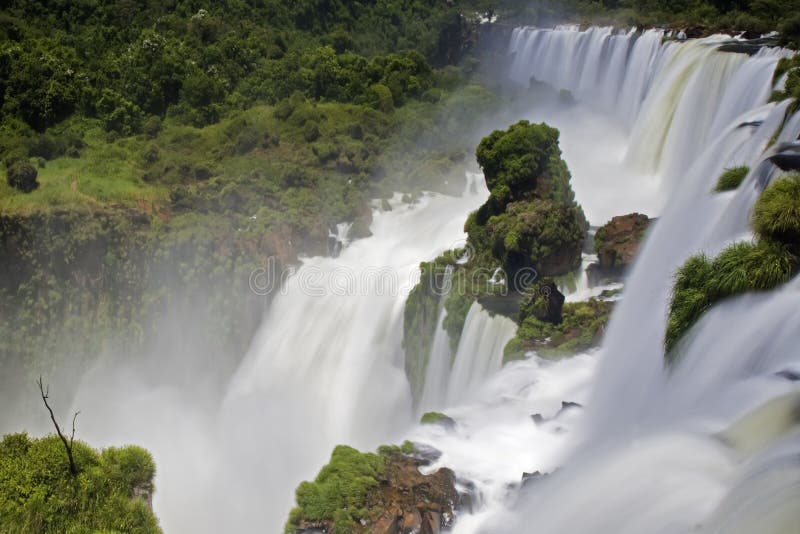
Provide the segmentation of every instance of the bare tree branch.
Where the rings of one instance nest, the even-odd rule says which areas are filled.
[[[62,432],[60,427],[48,402],[49,394],[49,385],[45,386],[44,387],[43,382],[41,375],[37,381],[40,391],[42,399],[49,413],[58,435],[65,447],[69,462],[69,469],[72,476],[77,476],[78,472],[74,460],[72,447],[75,431],[75,421],[79,412],[76,412],[73,418],[73,423],[72,434],[68,442],[66,438]]]

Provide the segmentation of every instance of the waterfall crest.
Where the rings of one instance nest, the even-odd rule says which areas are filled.
[[[629,164],[642,174],[662,173],[673,178],[686,171],[702,150],[737,116],[766,102],[772,90],[772,74],[777,61],[788,54],[786,50],[764,48],[754,55],[718,52],[716,48],[732,39],[722,35],[683,42],[666,40],[663,30],[618,32],[610,28],[593,27],[583,32],[576,26],[561,26],[554,29],[516,28],[511,37],[509,50],[514,56],[510,70],[510,79],[526,86],[532,79],[571,91],[576,98],[613,116],[631,135],[626,158]]]

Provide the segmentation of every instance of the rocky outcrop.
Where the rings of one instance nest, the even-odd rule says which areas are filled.
[[[535,291],[529,298],[522,301],[519,311],[519,322],[523,323],[527,317],[534,317],[540,321],[559,325],[562,321],[562,311],[566,297],[559,290],[556,284],[552,280],[547,280],[540,283],[536,286]]]
[[[443,468],[429,475],[420,474],[419,467],[430,464],[439,453],[423,447],[419,449],[407,442],[402,447],[380,447],[378,454],[360,452],[345,446],[336,447],[329,463],[320,472],[315,481],[302,483],[296,491],[298,507],[291,512],[285,531],[296,533],[327,532],[345,532],[379,534],[437,534],[452,525],[456,510],[462,506],[461,498],[456,488],[456,477],[450,469]],[[469,499],[465,497],[464,505],[469,506]]]
[[[417,468],[427,462],[412,457],[399,455],[392,458],[387,464],[387,468],[378,490],[371,496],[374,500],[368,503],[372,507],[383,511],[370,527],[363,531],[378,534],[408,534],[412,533],[437,534],[444,528],[451,526],[454,516],[454,509],[458,501],[458,494],[455,488],[455,476],[451,470],[444,468],[430,475],[422,475]]]
[[[598,256],[598,262],[590,265],[588,272],[590,283],[596,284],[605,279],[617,279],[625,274],[627,269],[632,265],[644,236],[652,221],[645,215],[636,213],[613,217],[607,224],[598,229],[594,237],[594,249]]]

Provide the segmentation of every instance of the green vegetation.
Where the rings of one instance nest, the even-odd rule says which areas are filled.
[[[799,271],[800,267],[797,245],[800,230],[800,175],[790,175],[775,182],[762,193],[754,208],[753,226],[758,238],[754,243],[738,243],[730,246],[712,260],[701,254],[690,258],[676,273],[665,339],[666,357],[668,362],[674,361],[679,355],[676,347],[685,334],[710,307],[723,299],[748,292],[770,290],[787,281]]]
[[[780,101],[789,98],[800,99],[800,56],[795,55],[789,58],[783,58],[779,61],[774,73],[773,85],[778,83],[784,76],[786,77],[784,86],[781,90],[777,90],[772,94],[771,101]]]
[[[416,194],[421,190],[462,191],[465,147],[475,142],[469,137],[483,116],[497,108],[498,96],[468,80],[475,62],[453,66],[471,46],[475,24],[471,3],[379,2],[364,4],[319,2],[246,4],[226,2],[203,9],[189,1],[142,5],[120,2],[70,4],[16,0],[0,10],[0,157],[7,171],[0,183],[0,243],[6,252],[0,260],[0,316],[0,388],[16,388],[9,377],[89,365],[111,339],[122,357],[134,357],[147,350],[168,313],[209,354],[241,354],[256,325],[265,300],[250,290],[248,277],[257,269],[279,270],[302,254],[325,254],[331,225],[354,220],[353,234],[366,235],[371,218],[370,198],[384,198],[396,190]]]
[[[333,451],[330,462],[324,466],[313,482],[301,482],[296,491],[297,508],[293,509],[286,527],[286,532],[294,532],[301,519],[312,521],[333,521],[334,525],[333,532],[338,533],[352,532],[354,523],[369,516],[369,511],[364,506],[368,491],[379,484],[378,479],[385,466],[383,456],[371,453],[362,453],[350,447],[339,445]]]
[[[437,412],[427,412],[421,416],[420,423],[433,425],[438,424],[451,425],[455,423],[453,419],[445,414]]]
[[[285,529],[285,533],[294,533],[302,521],[315,522],[325,522],[332,525],[331,532],[341,534],[354,532],[359,521],[368,519],[375,511],[368,508],[368,494],[378,486],[386,468],[387,459],[397,454],[413,454],[414,445],[407,441],[399,446],[382,446],[377,453],[363,453],[351,447],[340,445],[334,448],[329,463],[322,468],[313,482],[303,481],[296,490],[296,507],[291,511]]]
[[[779,179],[764,191],[754,208],[753,219],[753,229],[762,240],[767,240],[785,244],[797,253],[800,242],[800,175],[795,174],[785,179]]]
[[[570,175],[558,146],[559,131],[544,124],[536,125],[521,120],[505,131],[496,131],[482,140],[476,151],[478,162],[483,169],[490,192],[490,199],[470,217],[465,226],[471,244],[485,262],[489,255],[498,260],[514,286],[514,279],[519,271],[532,268],[541,276],[559,276],[579,268],[581,250],[588,224],[570,186]]]
[[[149,504],[154,488],[155,465],[149,453],[140,447],[109,448],[98,452],[80,441],[73,442],[74,454],[78,475],[72,476],[63,446],[57,435],[36,439],[22,433],[6,435],[0,443],[0,530],[2,534],[60,532],[123,532],[133,534],[153,534],[162,532]]]
[[[749,167],[745,166],[740,166],[726,169],[719,177],[716,185],[714,191],[719,192],[729,191],[737,189],[749,172]]]
[[[611,314],[614,304],[597,298],[582,302],[573,302],[564,304],[562,311],[563,320],[557,324],[540,320],[531,314],[522,319],[516,335],[504,348],[504,363],[525,358],[526,352],[535,351],[539,357],[556,358],[573,355],[597,345]]]

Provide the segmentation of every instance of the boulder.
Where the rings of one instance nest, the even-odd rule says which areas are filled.
[[[588,273],[591,285],[599,284],[604,280],[612,280],[620,278],[634,261],[645,233],[652,221],[645,215],[637,213],[614,217],[605,225],[598,229],[594,237],[594,248],[599,261],[589,266]]]

